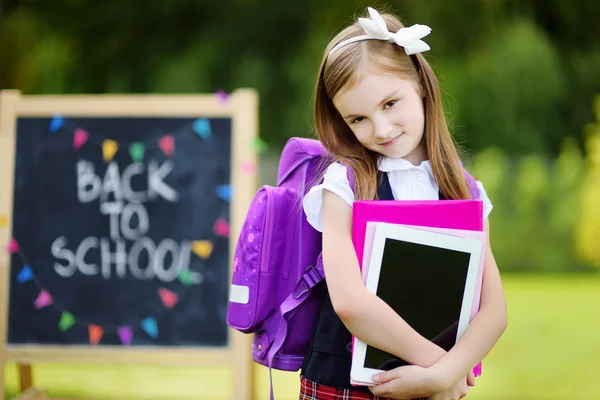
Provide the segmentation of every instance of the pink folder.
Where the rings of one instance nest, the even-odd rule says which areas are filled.
[[[353,206],[352,239],[358,257],[359,265],[362,265],[366,227],[367,222],[383,222],[437,228],[446,228],[479,231],[483,231],[483,203],[479,200],[451,200],[441,201],[431,200],[429,201],[362,201],[354,202]]]
[[[479,200],[455,200],[437,201],[361,201],[353,203],[352,239],[361,269],[363,264],[363,257],[365,246],[365,240],[368,222],[384,222],[418,227],[454,229],[470,231],[483,231],[483,203]],[[482,280],[483,264],[478,276],[471,321],[474,317],[479,305]],[[475,376],[481,375],[481,362],[473,370]]]

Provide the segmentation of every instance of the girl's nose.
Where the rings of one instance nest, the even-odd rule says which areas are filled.
[[[373,118],[374,128],[374,134],[376,138],[381,139],[385,139],[389,137],[392,131],[393,125],[387,118],[383,117]]]

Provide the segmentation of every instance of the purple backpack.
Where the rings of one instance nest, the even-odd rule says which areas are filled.
[[[277,187],[267,186],[261,187],[252,202],[241,230],[233,262],[233,273],[227,322],[232,327],[244,333],[254,333],[252,356],[254,361],[271,368],[295,372],[300,369],[313,333],[320,299],[310,290],[325,277],[320,256],[321,250],[321,234],[308,223],[302,207],[302,199],[316,180],[326,152],[319,141],[300,138],[291,138],[284,147],[279,164]]]
[[[252,356],[255,362],[276,369],[288,371],[298,371],[301,367],[314,330],[320,299],[311,289],[325,277],[321,257],[322,235],[308,223],[302,207],[302,198],[316,182],[323,165],[323,157],[329,155],[318,140],[299,138],[291,138],[284,147],[279,164],[277,188],[266,185],[260,188],[250,206],[241,230],[233,261],[233,273],[227,317],[228,325],[244,333],[254,333]],[[474,179],[464,171],[473,198],[478,198],[479,192]],[[352,186],[354,179],[349,167],[347,175]]]

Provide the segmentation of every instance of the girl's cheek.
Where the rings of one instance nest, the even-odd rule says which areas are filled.
[[[364,130],[364,131],[356,133],[356,135],[358,139],[360,142],[364,142],[369,140],[369,136],[368,131]]]

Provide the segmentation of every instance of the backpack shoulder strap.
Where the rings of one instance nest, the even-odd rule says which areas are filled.
[[[480,195],[480,191],[478,187],[475,179],[472,175],[468,173],[466,169],[463,166],[463,174],[466,180],[467,185],[472,199],[479,199]]]
[[[345,167],[346,167],[346,172],[349,183],[352,190],[354,193],[355,187],[355,176],[352,168],[348,165],[344,163],[338,161],[339,163]]]

